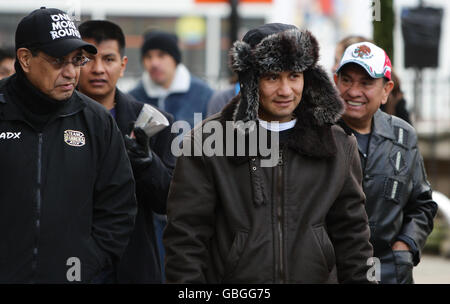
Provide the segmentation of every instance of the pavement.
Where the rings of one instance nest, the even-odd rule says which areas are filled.
[[[450,259],[446,258],[436,255],[423,255],[419,264],[413,270],[413,277],[416,284],[450,284]]]

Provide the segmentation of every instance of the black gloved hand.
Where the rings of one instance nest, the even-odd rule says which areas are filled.
[[[153,158],[151,150],[149,146],[149,138],[146,134],[144,130],[140,128],[135,128],[133,130],[135,138],[131,138],[129,135],[125,135],[124,141],[125,145],[134,173],[136,173],[144,169],[151,164]]]

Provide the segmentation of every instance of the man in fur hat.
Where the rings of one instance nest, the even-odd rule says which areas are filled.
[[[168,198],[168,224],[164,234],[166,277],[168,283],[365,283],[372,281],[368,264],[373,253],[369,238],[369,228],[364,206],[365,198],[361,186],[361,171],[355,137],[349,136],[334,123],[340,116],[343,106],[324,70],[317,65],[319,49],[316,39],[307,31],[300,31],[295,26],[282,24],[266,24],[248,32],[241,41],[235,43],[230,53],[232,70],[239,75],[240,93],[219,113],[204,121],[183,139],[183,146],[194,146],[194,153],[185,153],[178,158]],[[199,153],[197,147],[205,147],[212,137],[217,138],[224,134],[223,140],[228,155]],[[275,163],[271,166],[266,165],[260,144],[265,139],[270,139],[271,151],[278,151]],[[246,144],[256,131],[259,149],[254,153],[255,144],[251,144],[239,153],[229,155],[229,151],[241,150],[235,137],[243,136]],[[222,131],[231,124],[234,128],[232,133]],[[205,128],[214,131],[202,133]],[[223,127],[220,133],[217,124]]]

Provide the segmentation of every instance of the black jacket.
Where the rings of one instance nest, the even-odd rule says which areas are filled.
[[[166,214],[166,202],[173,169],[175,165],[175,158],[171,152],[171,144],[175,134],[171,133],[173,118],[171,114],[161,111],[169,121],[170,125],[155,135],[150,140],[150,146],[153,155],[151,165],[145,171],[135,175],[136,185],[136,195],[138,203],[138,210],[135,227],[128,246],[120,262],[117,275],[117,279],[119,283],[162,283],[159,258],[153,223],[152,211],[161,214]],[[130,133],[130,123],[136,120],[144,104],[135,100],[132,96],[116,89],[115,108],[116,121],[123,135]]]
[[[166,251],[166,272],[167,282],[180,283],[368,283],[366,275],[369,268],[366,263],[373,253],[369,240],[369,228],[364,205],[365,198],[361,185],[361,170],[354,136],[347,136],[340,127],[327,125],[322,127],[308,125],[314,118],[305,111],[297,111],[297,122],[288,138],[288,143],[283,149],[281,161],[273,167],[262,167],[261,157],[239,156],[201,156],[183,155],[178,158],[168,198],[168,223],[164,233],[164,243]],[[204,121],[203,126],[212,121],[224,125],[231,120],[240,99],[239,95],[220,112]],[[201,134],[201,126],[197,125],[183,141],[184,145],[202,147],[211,133]],[[301,101],[299,108],[305,106]]]
[[[374,256],[381,259],[381,283],[405,283],[412,282],[412,266],[419,264],[421,251],[425,244],[427,237],[433,228],[433,219],[437,211],[437,205],[432,199],[432,191],[426,175],[422,157],[418,149],[416,132],[413,127],[401,119],[378,110],[374,115],[372,131],[367,154],[359,150],[363,173],[363,188],[366,195],[366,206],[371,232],[371,242],[374,247]],[[412,251],[393,251],[391,247],[397,239],[411,245]],[[341,125],[351,131],[342,121]]]
[[[86,96],[75,91],[72,97],[48,123],[41,132],[37,132],[33,126],[27,121],[14,100],[16,96],[11,96],[6,88],[11,78],[0,82],[0,133],[15,134],[6,138],[0,137],[0,282],[66,283],[76,276],[76,268],[80,266],[80,282],[89,282],[105,267],[109,267],[120,258],[128,242],[133,227],[136,212],[135,185],[121,134],[111,115],[100,105]]]

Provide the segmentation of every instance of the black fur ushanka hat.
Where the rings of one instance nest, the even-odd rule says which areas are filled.
[[[251,30],[243,37],[242,41],[236,41],[230,51],[230,68],[239,76],[240,88],[240,100],[233,113],[233,122],[244,121],[242,122],[256,121],[258,116],[259,96],[259,79],[262,75],[273,72],[291,71],[304,73],[304,87],[301,102],[294,112],[297,117],[307,118],[311,125],[322,126],[335,123],[340,117],[343,111],[343,104],[338,94],[326,73],[317,63],[319,55],[319,46],[317,40],[309,31],[299,30],[296,26],[278,23],[270,23]]]

